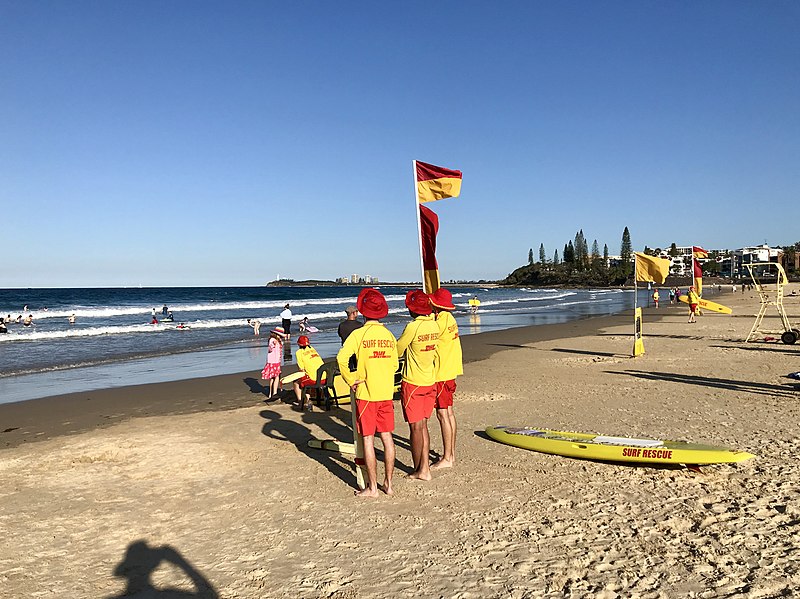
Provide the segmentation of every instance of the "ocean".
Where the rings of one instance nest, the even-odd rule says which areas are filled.
[[[353,304],[361,287],[349,286],[294,287],[219,287],[41,289],[0,289],[0,316],[16,320],[29,314],[34,318],[30,326],[14,322],[0,338],[0,403],[20,401],[64,393],[134,384],[166,381],[257,370],[263,367],[269,330],[280,323],[279,314],[287,302],[293,312],[292,341],[297,340],[299,320],[306,316],[319,331],[308,336],[323,357],[333,357],[340,345],[336,331],[346,306]],[[611,289],[554,289],[454,287],[455,316],[462,335],[521,326],[564,322],[587,316],[617,313],[633,306],[633,290]],[[397,336],[409,320],[404,300],[407,287],[379,286],[387,299],[391,313],[384,321]],[[470,314],[467,301],[475,295],[482,301],[477,315]],[[260,337],[255,337],[246,319],[258,319],[262,324]],[[173,313],[174,322],[163,322],[163,306]],[[160,324],[150,324],[154,308]],[[287,364],[294,358],[287,354]]]

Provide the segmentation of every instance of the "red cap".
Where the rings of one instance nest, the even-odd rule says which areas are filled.
[[[310,341],[308,337],[305,335],[300,335],[297,341],[299,346],[304,347],[310,345]]]
[[[420,315],[429,315],[432,311],[429,298],[427,294],[420,290],[411,290],[406,295],[405,304],[411,312]]]
[[[455,309],[452,300],[452,294],[446,288],[440,288],[430,295],[430,300],[433,305],[438,308],[450,311]]]
[[[381,292],[373,288],[363,288],[357,299],[357,310],[368,319],[379,319],[385,317],[388,313],[388,305],[384,297]]]

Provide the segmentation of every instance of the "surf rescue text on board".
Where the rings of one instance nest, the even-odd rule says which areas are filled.
[[[654,459],[672,459],[672,450],[662,449],[646,449],[623,447],[623,457],[647,458]]]

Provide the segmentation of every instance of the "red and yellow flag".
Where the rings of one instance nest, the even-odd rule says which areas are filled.
[[[708,252],[701,247],[697,246],[692,246],[693,264],[693,275],[695,291],[698,296],[702,296],[702,277],[703,273],[701,264],[696,260],[699,258],[708,258]]]
[[[462,177],[462,172],[458,170],[453,170],[418,161],[415,161],[417,188],[417,199],[419,203],[425,203],[451,197],[457,197],[460,193]]]
[[[419,204],[421,244],[423,275],[423,290],[429,294],[440,288],[440,282],[437,259],[436,258],[436,238],[439,226],[438,216],[431,209]]]

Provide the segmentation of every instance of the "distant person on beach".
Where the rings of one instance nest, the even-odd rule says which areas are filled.
[[[0,334],[8,333],[8,330],[5,321],[5,319],[0,317]]]
[[[255,319],[252,319],[248,318],[247,320],[247,324],[253,328],[254,333],[255,337],[260,335],[260,328],[261,324],[259,320]]]
[[[172,322],[174,321],[174,317],[172,312],[170,311],[169,310],[166,316],[163,320],[168,322]]]
[[[365,489],[354,492],[357,497],[372,498],[378,496],[377,465],[374,444],[375,434],[379,435],[383,444],[385,472],[384,482],[380,489],[389,496],[393,494],[392,482],[395,458],[395,450],[392,434],[394,427],[394,408],[392,399],[394,394],[394,378],[398,363],[395,336],[379,321],[388,314],[388,305],[383,295],[376,289],[364,288],[357,298],[357,309],[366,319],[364,325],[350,332],[337,355],[337,361],[342,377],[351,388],[355,406],[357,433],[363,437],[365,467],[367,472]],[[355,354],[358,366],[356,371],[350,368],[350,358]]]
[[[439,333],[435,354],[435,362],[436,397],[434,406],[440,425],[443,443],[443,453],[439,460],[430,466],[434,469],[452,467],[455,462],[455,451],[457,424],[453,409],[456,386],[456,377],[463,374],[463,358],[458,326],[451,312],[455,309],[452,299],[452,295],[446,288],[441,288],[429,296]]]
[[[674,287],[669,289],[669,298],[670,304],[674,304],[676,296],[675,292],[675,288]]]
[[[358,310],[356,306],[351,305],[345,308],[346,315],[346,319],[340,322],[338,326],[338,334],[341,340],[342,346],[350,334],[357,329],[363,326],[361,322],[357,320]]]
[[[162,313],[163,315],[167,315],[168,313],[168,308],[166,304],[164,304],[162,308]]]
[[[23,317],[20,313],[16,319],[15,322],[18,324],[22,322]]]
[[[290,305],[287,303],[284,308],[284,310],[280,313],[280,317],[282,320],[282,326],[285,331],[286,339],[290,338],[292,313],[290,309]]]
[[[152,317],[155,318],[156,316],[156,309],[154,306],[152,309]]]
[[[654,302],[655,308],[659,308],[659,303],[660,295],[658,289],[656,288],[653,293],[652,296]]]
[[[699,297],[697,295],[693,286],[690,286],[688,292],[688,300],[690,308],[689,320],[687,321],[690,323],[696,323],[696,318],[695,318],[699,301]]]
[[[470,308],[470,312],[474,314],[477,313],[481,302],[480,301],[476,295],[475,294],[468,302]]]
[[[279,390],[280,384],[281,367],[283,358],[283,350],[284,330],[279,326],[270,331],[268,345],[266,364],[262,371],[261,378],[268,381],[268,390],[267,400],[276,396]]]
[[[32,314],[28,314],[28,315],[22,322],[23,326],[29,327],[33,323],[33,319]]]
[[[70,325],[75,324],[76,318],[74,313],[69,316],[68,321]]]
[[[151,324],[159,324],[159,322],[154,314],[150,323]]]
[[[300,321],[299,326],[299,330],[301,334],[305,333],[306,332],[309,325],[308,321],[308,317],[306,316]]]
[[[433,411],[436,398],[436,383],[434,362],[439,332],[439,328],[433,317],[429,297],[422,290],[413,290],[406,293],[405,303],[413,320],[405,328],[397,343],[397,352],[399,357],[405,357],[402,373],[401,393],[404,418],[409,425],[412,456],[414,470],[408,477],[426,481],[431,479],[429,459],[430,441],[428,427],[428,421]]]
[[[300,379],[293,382],[295,395],[300,405],[300,411],[306,410],[306,401],[308,401],[308,409],[311,410],[311,404],[306,387],[314,385],[317,381],[316,377],[319,369],[323,364],[323,360],[315,349],[310,344],[309,338],[303,334],[298,339],[298,348],[295,353],[296,362],[299,368],[304,372],[304,376]]]

